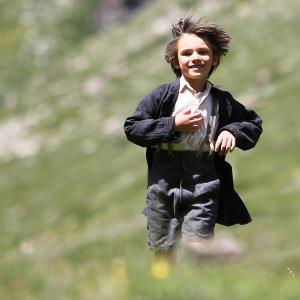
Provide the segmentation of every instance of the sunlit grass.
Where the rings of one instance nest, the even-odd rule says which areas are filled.
[[[0,185],[0,299],[17,300],[50,299],[99,299],[103,300],[178,299],[208,300],[219,299],[241,300],[246,299],[299,299],[299,247],[300,209],[298,201],[300,175],[299,162],[298,98],[299,92],[298,21],[299,3],[289,1],[289,8],[282,10],[283,1],[260,1],[248,2],[231,0],[216,7],[193,1],[193,11],[224,25],[233,37],[232,49],[212,78],[213,82],[221,83],[224,89],[230,89],[237,98],[254,108],[264,118],[264,132],[256,149],[246,152],[236,151],[228,157],[234,167],[236,187],[252,214],[253,222],[247,226],[217,227],[217,232],[229,232],[243,245],[245,252],[241,258],[233,262],[180,260],[174,268],[163,262],[155,266],[146,245],[146,219],[141,213],[144,206],[146,182],[146,166],[144,150],[127,142],[122,131],[123,119],[132,113],[139,99],[158,84],[175,78],[163,58],[163,46],[167,37],[162,28],[158,31],[157,24],[164,24],[162,20],[173,22],[185,10],[173,1],[171,10],[168,1],[157,1],[127,23],[90,36],[70,49],[64,48],[65,55],[54,56],[47,68],[34,64],[27,70],[34,55],[25,58],[23,52],[18,63],[7,72],[1,68],[1,125],[7,125],[12,118],[26,130],[25,137],[11,130],[3,141],[15,147],[14,141],[38,136],[39,148],[33,155],[22,155],[22,151],[7,155],[1,154]],[[5,52],[20,37],[21,23],[8,35],[1,35],[3,50],[10,58],[14,52]],[[17,11],[12,6],[4,20],[15,15]],[[24,68],[19,69],[19,64],[24,57]],[[21,81],[12,81],[14,73]],[[50,21],[55,23],[54,10]]]

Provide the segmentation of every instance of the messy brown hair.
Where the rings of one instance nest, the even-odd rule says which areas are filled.
[[[165,50],[165,58],[168,63],[170,63],[173,70],[177,77],[180,77],[182,74],[180,69],[175,67],[178,63],[177,43],[181,36],[187,33],[197,35],[198,37],[207,39],[210,44],[214,56],[218,58],[218,61],[216,65],[211,67],[208,76],[208,78],[211,74],[219,64],[221,56],[225,56],[229,49],[229,45],[231,38],[225,31],[215,24],[205,22],[202,17],[198,20],[193,20],[193,16],[187,16],[180,19],[177,23],[172,25],[172,34],[173,38],[167,43]]]

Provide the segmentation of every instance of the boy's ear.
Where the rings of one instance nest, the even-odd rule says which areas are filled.
[[[174,58],[176,59],[173,59],[172,64],[175,69],[180,69],[180,65],[179,64],[178,59]]]

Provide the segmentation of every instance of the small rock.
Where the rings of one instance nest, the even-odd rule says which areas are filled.
[[[214,239],[204,240],[201,243],[197,242],[182,243],[182,247],[183,255],[190,258],[198,260],[212,260],[210,259],[221,261],[226,261],[235,259],[240,258],[244,251],[242,247],[238,241],[234,238],[230,236],[226,235],[218,235]]]

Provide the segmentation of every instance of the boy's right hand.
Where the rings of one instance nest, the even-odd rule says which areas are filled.
[[[198,111],[194,113],[192,113],[190,108],[188,108],[181,111],[175,116],[175,120],[173,128],[174,131],[177,131],[185,133],[190,133],[198,131],[203,121],[202,113]]]

